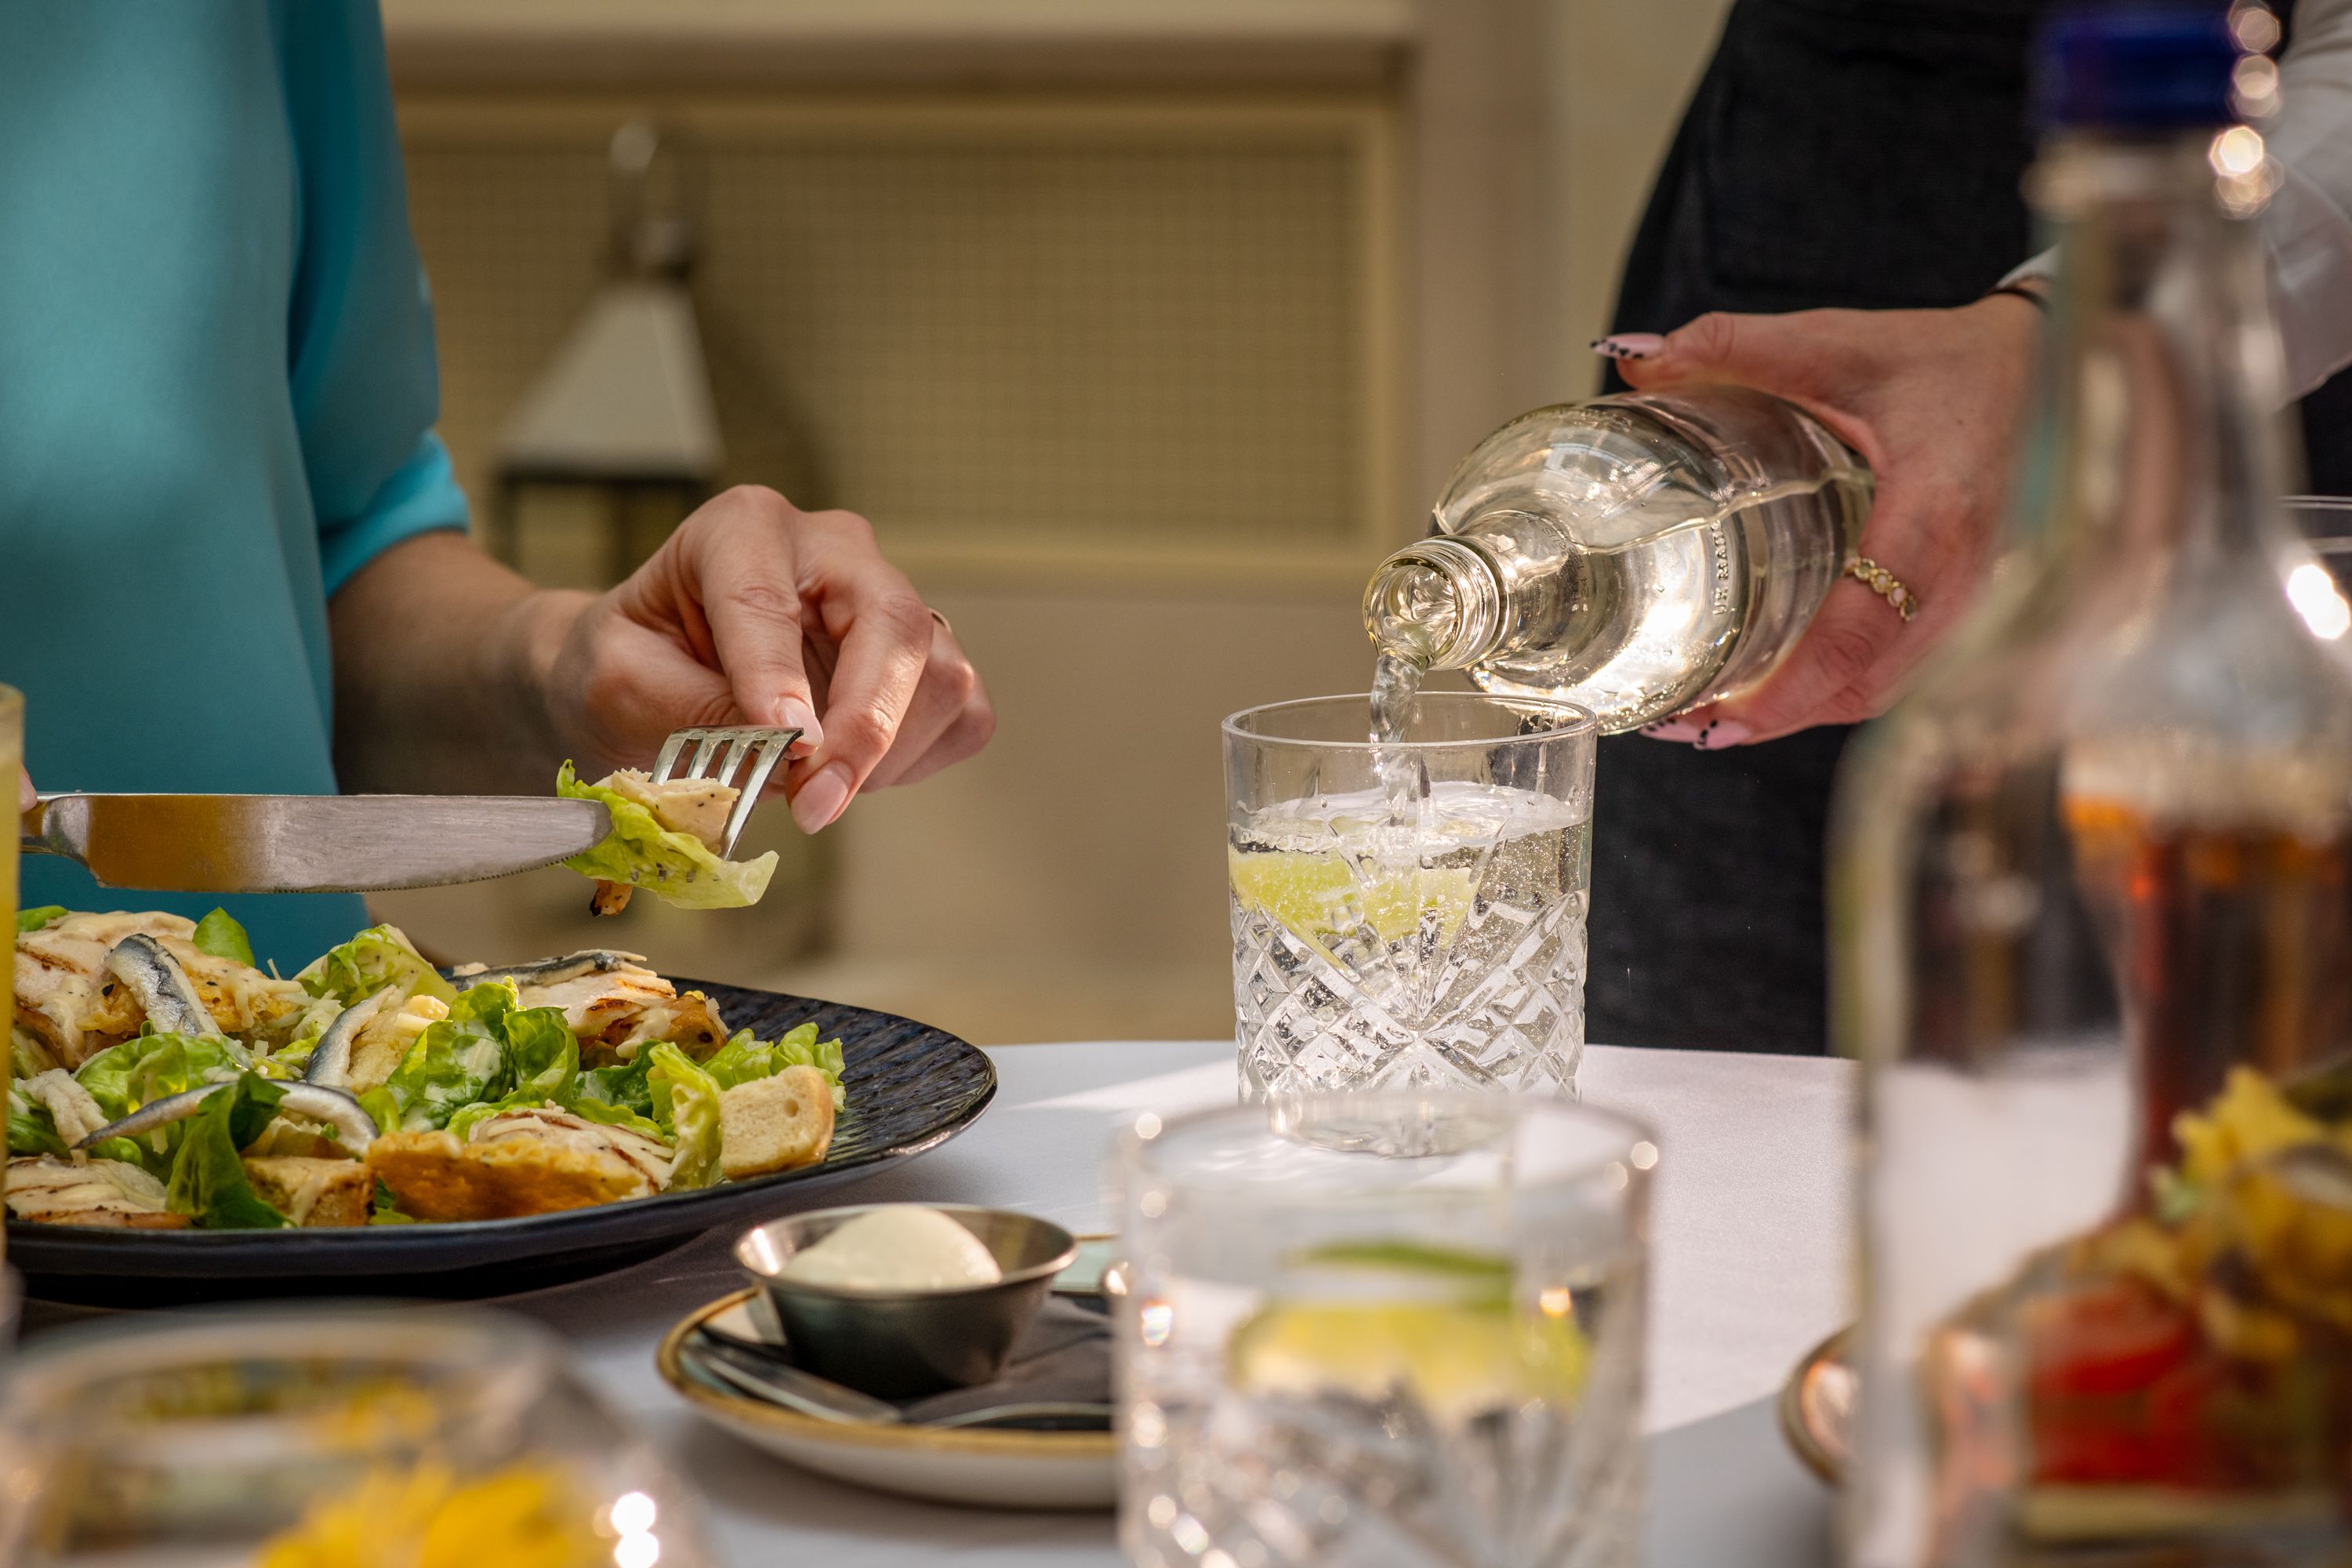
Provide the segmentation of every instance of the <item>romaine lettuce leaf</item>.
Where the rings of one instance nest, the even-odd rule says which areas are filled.
[[[665,1142],[668,1142],[668,1134],[648,1118],[621,1106],[585,1100],[577,1100],[564,1108],[585,1120],[625,1128]]]
[[[28,1032],[11,1025],[8,1059],[11,1077],[19,1079],[31,1078],[41,1072],[60,1066],[46,1044]]]
[[[510,1079],[506,1044],[499,1025],[514,1005],[515,993],[509,983],[476,986],[454,1002],[449,1018],[428,1025],[378,1090],[362,1098],[364,1106],[379,1095],[392,1113],[390,1121],[369,1107],[384,1131],[441,1129],[463,1107],[502,1095]]]
[[[64,906],[42,906],[19,910],[16,917],[16,932],[22,934],[41,930],[71,913]]]
[[[408,1131],[446,1127],[465,1109],[516,1098],[533,1104],[569,1100],[579,1074],[577,1043],[558,1008],[520,1008],[514,983],[503,980],[471,986],[452,1004],[449,1017],[428,1026],[382,1087],[361,1099],[382,1125]],[[387,1123],[377,1107],[388,1109],[393,1119]]]
[[[215,908],[196,925],[192,944],[201,952],[249,968],[257,967],[255,958],[247,931],[225,909]]]
[[[782,1041],[763,1042],[755,1038],[748,1029],[738,1032],[699,1065],[723,1089],[771,1076],[778,1069],[777,1052]]]
[[[233,1043],[224,1037],[157,1034],[134,1037],[89,1058],[73,1075],[110,1121],[118,1121],[152,1101],[213,1081],[227,1081],[241,1071]]]
[[[7,1153],[12,1157],[46,1154],[63,1156],[68,1152],[47,1107],[26,1097],[20,1083],[12,1080],[9,1088],[7,1122]]]
[[[458,992],[428,963],[396,927],[378,924],[321,955],[295,976],[313,996],[332,996],[348,1005],[390,984],[402,984],[409,994],[430,994],[446,1003],[455,1002]]]
[[[641,1050],[634,1061],[582,1071],[572,1094],[575,1103],[596,1103],[628,1110],[642,1118],[651,1118],[652,1097],[647,1077],[652,1058]]]
[[[243,1229],[282,1228],[292,1221],[257,1195],[242,1166],[240,1150],[258,1137],[273,1116],[286,1091],[248,1070],[208,1098],[196,1115],[176,1124],[181,1131],[167,1183],[167,1205],[173,1212],[189,1215],[201,1228]]]
[[[495,1101],[482,1102],[465,1108],[450,1120],[446,1129],[462,1142],[469,1142],[474,1128],[491,1118],[514,1110],[541,1108],[550,1102],[544,1094],[519,1092]],[[667,1134],[650,1120],[622,1108],[595,1100],[557,1101],[558,1108],[592,1121],[622,1127],[667,1142]]]
[[[772,850],[751,861],[725,861],[697,838],[663,828],[648,809],[611,789],[580,781],[568,760],[560,770],[556,792],[563,797],[597,800],[608,806],[614,831],[597,847],[563,863],[571,868],[593,879],[639,887],[677,907],[701,909],[738,908],[758,903],[775,869],[778,856]]]
[[[660,1042],[646,1047],[646,1053],[651,1059],[648,1079],[654,1104],[653,1119],[673,1147],[674,1163],[669,1188],[686,1190],[710,1185],[719,1180],[720,1125],[718,1083],[673,1043]]]
[[[501,1023],[511,1079],[510,1094],[560,1101],[572,1097],[580,1072],[578,1042],[566,1023],[562,1010],[553,1007],[525,1009],[516,1007],[504,1014]]]
[[[846,1103],[841,1082],[843,1061],[839,1039],[819,1042],[814,1024],[803,1024],[774,1042],[760,1042],[747,1030],[740,1031],[700,1065],[724,1089],[772,1075],[793,1065],[816,1066],[831,1085],[836,1112]]]
[[[265,1077],[281,1081],[301,1078],[321,1037],[344,1009],[342,1005],[331,996],[315,998],[288,1030],[289,1037],[279,1048],[257,1058],[255,1068]]]

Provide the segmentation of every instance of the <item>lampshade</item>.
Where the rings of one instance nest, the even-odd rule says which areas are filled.
[[[672,277],[641,275],[608,282],[510,417],[499,441],[498,466],[509,477],[708,483],[718,475],[724,454],[692,300],[683,283]]]

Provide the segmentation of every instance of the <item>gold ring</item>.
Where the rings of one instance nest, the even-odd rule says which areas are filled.
[[[953,628],[948,618],[935,608],[926,605],[927,612],[937,624],[940,629],[951,637],[955,636]]]
[[[1918,595],[1884,567],[1866,557],[1857,556],[1846,563],[1843,574],[1864,584],[1880,596],[1907,623],[1913,619],[1918,607]]]

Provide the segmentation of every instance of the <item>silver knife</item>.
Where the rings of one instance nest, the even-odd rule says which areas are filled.
[[[21,847],[27,853],[57,855],[79,862],[104,887],[191,892],[289,892],[385,890],[471,881],[536,868],[585,851],[611,832],[609,813],[600,802],[560,798],[403,795],[289,796],[168,795],[61,795],[44,797],[21,817]]]

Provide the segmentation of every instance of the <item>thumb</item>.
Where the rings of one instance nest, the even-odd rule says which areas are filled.
[[[20,769],[19,813],[29,811],[37,802],[37,793],[27,771]]]

